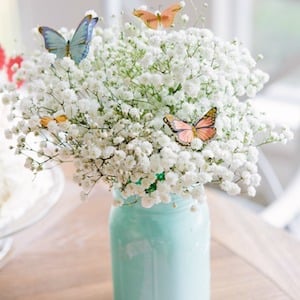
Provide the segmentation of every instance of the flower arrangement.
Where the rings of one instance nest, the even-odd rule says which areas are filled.
[[[35,172],[41,170],[47,162],[60,163],[74,161],[76,168],[74,179],[83,189],[82,195],[86,196],[99,180],[104,180],[112,187],[120,189],[124,196],[139,195],[143,206],[148,207],[161,202],[169,203],[171,192],[185,197],[191,196],[198,201],[205,199],[204,185],[215,182],[225,191],[233,195],[245,191],[252,197],[260,181],[257,165],[258,157],[258,146],[274,142],[284,142],[292,137],[288,128],[275,128],[263,113],[258,112],[249,100],[244,101],[238,100],[247,97],[252,99],[268,80],[268,75],[257,68],[257,61],[252,58],[248,50],[237,40],[225,41],[217,37],[208,29],[197,28],[154,30],[147,25],[127,23],[120,29],[95,27],[92,38],[90,23],[86,23],[90,37],[88,56],[78,63],[71,57],[60,58],[42,49],[25,60],[17,76],[26,82],[26,94],[10,89],[3,97],[4,103],[10,103],[12,108],[10,116],[16,123],[5,133],[8,138],[17,137],[16,153],[27,155],[26,166]],[[73,32],[61,31],[64,36],[71,37]],[[35,146],[27,142],[36,136]]]

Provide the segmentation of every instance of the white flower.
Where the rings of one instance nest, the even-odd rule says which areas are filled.
[[[194,187],[190,192],[191,193],[191,197],[197,201],[198,203],[205,202],[206,200],[206,196],[205,192],[204,187],[203,185],[198,185]]]
[[[226,181],[223,181],[220,185],[220,187],[230,195],[236,195],[240,193],[241,189],[237,184],[230,181],[224,180]]]
[[[181,16],[181,18],[184,23],[188,23],[189,19],[188,15],[185,14]]]
[[[255,187],[259,185],[261,181],[261,177],[260,175],[256,173],[257,174],[252,174],[251,177],[251,184]]]
[[[256,190],[254,186],[249,186],[247,189],[248,195],[252,197],[254,197],[256,194]]]
[[[12,139],[13,135],[12,131],[8,129],[6,129],[4,133],[6,138],[8,139]]]
[[[106,159],[110,157],[114,154],[115,148],[111,146],[107,146],[109,147],[104,148],[102,152],[103,153],[103,157]]]
[[[151,172],[150,171],[150,161],[148,157],[147,156],[143,156],[139,158],[139,165],[141,166],[141,170],[145,173]]]
[[[201,150],[203,146],[203,141],[202,143],[201,139],[196,138],[192,140],[191,147],[193,150]]]
[[[195,172],[187,171],[181,178],[181,180],[184,186],[191,186],[195,181],[197,174]]]
[[[151,208],[155,203],[156,205],[155,199],[153,197],[146,195],[142,198],[142,203],[141,201],[142,206],[146,208]]]
[[[172,151],[172,147],[169,147],[171,143],[171,141],[170,137],[164,134],[161,134],[157,139],[158,144],[163,147],[165,147],[162,149],[167,149],[168,146],[169,148],[169,150]],[[171,156],[171,153],[170,154]]]
[[[113,140],[113,143],[117,145],[122,143],[124,141],[124,137],[118,136],[119,137],[115,137]]]
[[[171,199],[170,193],[162,193],[164,194],[160,194],[159,196],[162,203],[170,203]]]
[[[177,173],[171,171],[167,173],[166,173],[165,177],[166,183],[172,186],[176,185],[178,181],[178,177],[179,178]]]

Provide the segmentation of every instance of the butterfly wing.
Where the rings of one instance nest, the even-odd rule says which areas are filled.
[[[178,142],[182,144],[183,145],[190,145],[195,136],[194,135],[192,128],[188,129],[186,129],[178,131],[177,134],[177,138]]]
[[[88,37],[87,42],[90,43],[92,36],[93,30],[98,21],[98,17],[93,18],[90,14],[90,20],[88,30]]]
[[[42,35],[44,39],[45,44],[45,48],[51,53],[55,54],[58,58],[62,58],[68,54],[67,43],[67,42],[62,35],[53,29],[45,26],[43,26],[38,28],[39,31]]]
[[[89,49],[89,44],[91,40],[93,30],[98,20],[98,18],[92,18],[92,16],[90,15],[86,15],[80,23],[75,32],[70,42],[70,55],[71,57],[75,62],[77,65],[83,59],[87,56]]]
[[[62,123],[67,121],[68,119],[66,115],[60,115],[56,117],[55,116],[55,121],[58,123]]]
[[[157,29],[159,24],[159,17],[156,15],[150,12],[143,10],[134,10],[133,15],[141,19],[145,24],[148,27],[152,29]]]
[[[48,116],[45,116],[40,119],[40,124],[43,126],[41,127],[47,128],[50,121],[54,121],[52,120],[54,119]]]
[[[214,126],[217,112],[217,108],[213,106],[195,125],[196,133],[197,137],[203,141],[207,141],[214,137],[216,133],[216,129]]]
[[[49,123],[49,122],[54,121],[56,121],[56,123],[62,123],[67,121],[68,119],[66,115],[60,115],[56,117],[55,118],[47,116],[42,117],[40,120],[40,124],[45,128],[47,128]]]
[[[172,5],[166,9],[161,13],[160,21],[162,25],[164,28],[168,28],[172,26],[173,25],[176,14],[182,9],[182,5],[179,3],[177,3]]]
[[[185,122],[181,120],[177,119],[172,115],[166,115],[164,119],[164,121],[171,129],[176,134],[178,142],[182,144],[183,145],[188,145],[191,143],[195,136],[194,135],[193,126],[192,126]]]

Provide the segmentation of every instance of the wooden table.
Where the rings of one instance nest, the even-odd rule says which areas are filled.
[[[18,235],[14,244],[14,252],[9,262],[0,272],[0,300],[112,300],[112,288],[110,262],[108,228],[108,214],[110,206],[111,195],[105,185],[98,185],[87,201],[82,203],[79,199],[79,188],[70,180],[70,170],[66,170],[67,177],[65,189],[60,201],[47,217],[31,228]],[[212,270],[212,300],[263,300],[300,299],[300,243],[283,231],[275,229],[265,223],[256,216],[228,199],[224,199],[214,192],[210,192],[210,205],[212,221],[212,242],[211,246],[212,260],[211,264]]]

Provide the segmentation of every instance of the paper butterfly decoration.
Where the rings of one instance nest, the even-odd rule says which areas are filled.
[[[194,138],[198,138],[204,142],[209,140],[214,137],[216,133],[216,129],[214,126],[217,112],[217,108],[213,107],[201,118],[193,125],[191,125],[169,114],[164,117],[164,121],[171,129],[176,134],[178,142],[183,145],[190,145]]]
[[[182,9],[183,6],[179,3],[177,3],[172,5],[166,9],[161,13],[159,12],[155,14],[151,12],[144,10],[139,10],[141,9],[134,10],[133,14],[144,22],[146,26],[152,29],[157,29],[160,24],[163,28],[168,28],[172,26],[174,22],[174,19],[178,11]]]
[[[50,121],[56,121],[56,123],[62,123],[67,121],[67,116],[65,115],[60,115],[56,117],[55,118],[47,116],[45,116],[40,119],[40,123],[43,127],[47,128]]]
[[[49,52],[54,54],[60,59],[66,56],[70,56],[74,60],[76,64],[79,64],[81,60],[87,56],[89,50],[89,46],[91,39],[93,30],[98,20],[98,17],[93,18],[92,15],[86,15],[82,20],[76,30],[71,40],[66,41],[64,37],[54,29],[44,26],[38,28],[44,39],[45,47]]]

